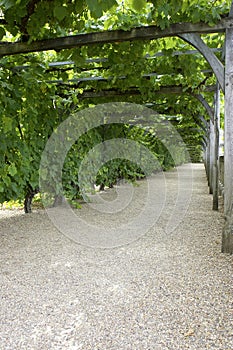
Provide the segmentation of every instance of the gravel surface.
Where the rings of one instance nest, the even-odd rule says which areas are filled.
[[[208,349],[229,350],[233,349],[233,321],[232,256],[221,254],[221,233],[223,225],[223,211],[216,212],[212,211],[212,198],[209,194],[203,164],[194,164],[193,169],[193,188],[191,201],[184,216],[180,211],[181,222],[172,234],[164,234],[170,212],[175,202],[175,194],[174,190],[177,186],[177,172],[173,171],[166,173],[167,199],[159,220],[145,234],[129,244],[109,249],[90,247],[76,243],[58,231],[49,219],[44,210],[38,210],[26,215],[20,210],[0,210],[0,266],[1,270],[0,346],[1,350],[47,349],[92,350],[163,350]],[[108,190],[102,197],[108,200],[115,199],[115,190]],[[81,210],[83,217],[91,218],[89,206],[85,204]],[[94,218],[104,226],[107,214],[100,214]],[[143,188],[145,181],[140,181],[138,191]],[[136,198],[134,202],[137,214],[139,206]],[[156,183],[157,174],[152,178]],[[121,220],[127,220],[123,214]],[[113,221],[117,218],[112,213]]]

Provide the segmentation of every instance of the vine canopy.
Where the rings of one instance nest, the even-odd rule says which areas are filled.
[[[57,126],[68,117],[71,112],[93,106],[100,103],[124,101],[146,105],[153,109],[176,127],[190,151],[193,160],[199,160],[202,146],[206,136],[206,123],[210,117],[201,103],[194,97],[200,94],[211,108],[213,101],[213,87],[216,83],[216,79],[208,63],[192,46],[177,36],[152,40],[140,40],[87,45],[72,49],[54,50],[0,57],[0,112],[0,131],[1,135],[0,150],[0,202],[11,199],[24,198],[27,188],[38,188],[38,172],[41,153],[49,137]],[[24,43],[28,47],[39,40],[51,39],[87,33],[112,31],[117,30],[129,31],[133,28],[147,28],[151,26],[163,30],[177,23],[205,24],[212,28],[228,15],[231,1],[213,0],[187,0],[183,1],[145,0],[85,0],[71,1],[53,0],[49,1],[37,0],[0,0],[0,47],[14,43]],[[172,165],[172,161],[167,163],[166,152],[151,133],[145,134],[129,127],[121,128],[115,126],[116,133],[135,137],[148,144],[155,154],[159,154],[162,167],[166,168]],[[224,41],[224,32],[201,34],[203,40],[221,61]],[[79,161],[69,154],[65,165],[66,171],[64,175],[67,191],[78,192],[78,184],[73,167]],[[86,135],[86,140],[79,140],[83,146],[81,154],[85,155],[89,147],[113,134],[112,128],[105,132],[100,128]],[[109,182],[109,169],[130,169],[133,179],[141,172],[131,164],[114,163],[103,168],[98,176],[99,184]],[[111,176],[114,183],[117,174],[113,172]]]

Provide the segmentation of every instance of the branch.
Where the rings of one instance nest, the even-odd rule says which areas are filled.
[[[30,0],[26,7],[27,11],[27,14],[22,18],[21,23],[19,28],[21,33],[23,34],[22,36],[22,40],[23,42],[27,42],[29,39],[29,35],[27,29],[28,20],[29,20],[31,15],[34,13],[36,5],[41,1],[39,0]]]

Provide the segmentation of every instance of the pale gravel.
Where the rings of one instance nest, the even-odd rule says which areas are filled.
[[[89,248],[75,243],[60,233],[52,224],[43,210],[38,210],[26,216],[21,210],[0,210],[0,288],[0,350],[7,350],[61,350],[65,349],[74,350],[163,350],[208,349],[229,350],[233,349],[233,318],[232,257],[221,253],[221,235],[223,223],[222,210],[216,212],[212,211],[212,197],[208,193],[207,183],[203,165],[196,164],[193,171],[194,185],[191,203],[184,218],[173,234],[167,235],[163,234],[163,227],[174,199],[172,190],[176,185],[176,173],[172,171],[166,174],[171,194],[170,205],[169,198],[159,221],[151,228],[147,234],[131,244],[112,249]],[[88,208],[84,206],[81,211],[88,216]],[[114,191],[108,191],[108,196],[114,196]],[[103,225],[104,216],[99,217]]]

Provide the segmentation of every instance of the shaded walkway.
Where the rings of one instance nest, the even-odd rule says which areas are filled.
[[[39,211],[26,216],[20,212],[0,212],[0,257],[1,283],[0,298],[1,302],[0,315],[0,349],[23,349],[116,350],[141,350],[214,349],[229,350],[233,348],[232,267],[232,257],[220,253],[223,218],[221,213],[212,212],[212,200],[209,194],[203,164],[193,166],[193,191],[190,205],[181,223],[171,235],[164,235],[163,225],[174,201],[173,190],[176,183],[176,171],[166,173],[168,192],[166,206],[160,218],[147,234],[131,244],[112,249],[94,249],[76,244],[58,232],[49,220],[45,212]],[[110,191],[106,195],[111,197]]]

